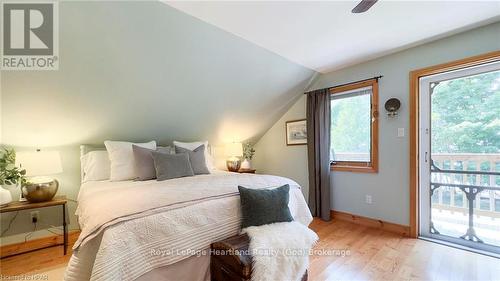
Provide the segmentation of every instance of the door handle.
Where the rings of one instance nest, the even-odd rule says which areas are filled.
[[[424,157],[425,164],[426,163],[428,163],[427,156],[428,156],[428,152],[426,150]]]

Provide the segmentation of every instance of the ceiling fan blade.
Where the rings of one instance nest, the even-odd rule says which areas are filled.
[[[373,6],[378,0],[362,0],[357,6],[353,8],[351,12],[354,13],[361,13],[365,12]]]

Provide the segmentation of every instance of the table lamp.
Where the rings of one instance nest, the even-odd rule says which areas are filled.
[[[243,154],[242,143],[231,143],[226,145],[225,151],[227,156],[231,156],[228,158],[226,162],[228,171],[235,172],[237,172],[240,168],[241,163],[240,158]]]
[[[18,152],[16,158],[16,165],[17,165],[26,170],[27,184],[21,187],[22,194],[29,202],[39,202],[50,201],[55,195],[58,189],[59,184],[58,181],[49,176],[63,172],[60,155],[58,151],[42,151],[38,150],[35,152]]]

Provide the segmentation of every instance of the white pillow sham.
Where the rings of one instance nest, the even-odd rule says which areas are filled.
[[[154,150],[156,149],[156,142],[154,141],[149,142],[145,143],[137,143],[118,141],[105,141],[104,143],[109,156],[110,164],[110,181],[116,181],[131,180],[136,178],[134,164],[134,158],[133,154],[132,145],[134,145]]]
[[[81,157],[81,163],[83,171],[82,182],[108,180],[110,177],[110,162],[107,150],[98,150],[96,151],[91,151]]]
[[[187,142],[183,142],[175,141],[173,142],[174,146],[176,146],[187,149],[192,150],[196,149],[197,148],[202,145],[206,146],[205,147],[205,159],[207,167],[210,171],[212,171],[216,169],[214,162],[214,158],[212,156],[209,151],[208,142],[208,141]]]

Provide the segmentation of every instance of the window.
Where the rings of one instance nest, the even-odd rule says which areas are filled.
[[[378,86],[377,79],[331,88],[331,139],[330,154],[331,170],[358,172],[378,172],[378,166]]]

